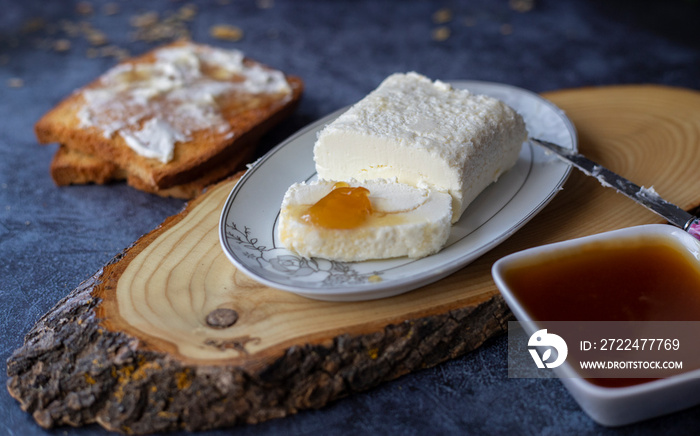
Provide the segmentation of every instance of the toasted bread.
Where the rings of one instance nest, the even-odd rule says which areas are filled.
[[[275,124],[291,113],[300,98],[303,88],[301,79],[285,75],[246,58],[238,52],[229,52],[190,42],[177,42],[126,61],[109,71],[92,83],[69,96],[40,119],[34,128],[40,143],[58,143],[65,149],[81,153],[74,156],[60,150],[51,169],[52,175],[58,184],[93,182],[102,183],[115,178],[126,178],[130,185],[152,192],[163,193],[165,189],[207,179],[209,171],[222,171],[222,162],[239,162],[230,171],[240,169],[240,154],[249,157],[258,139]],[[201,81],[193,82],[187,78],[188,71],[182,74],[184,83],[174,89],[139,88],[155,95],[146,97],[146,103],[133,103],[136,99],[119,101],[125,94],[105,94],[121,86],[123,90],[142,79],[142,69],[173,68],[188,67],[181,58],[175,59],[172,67],[162,60],[164,53],[181,53],[197,57],[197,72]],[[145,156],[130,145],[126,138],[145,131],[148,121],[167,120],[166,128],[182,130],[172,138],[172,158],[167,161]],[[241,58],[240,70],[225,70],[218,64],[207,64],[207,60],[216,58],[211,53],[219,56],[233,53]],[[262,83],[251,71],[258,75],[268,75],[287,83],[284,88],[270,90],[254,87]],[[107,96],[96,109],[90,106],[88,95],[97,95],[101,92]],[[204,95],[205,85],[228,90],[222,94]],[[213,125],[205,126],[198,117],[216,117]],[[185,106],[190,102],[190,89],[196,101],[183,110],[178,104]],[[97,122],[85,121],[90,109]],[[208,107],[200,106],[200,100],[205,102],[212,101]],[[129,104],[141,111],[135,116]],[[169,75],[157,79],[171,80]],[[147,74],[145,83],[153,77]],[[202,114],[191,112],[202,109]],[[118,126],[105,124],[105,120]],[[162,80],[155,85],[162,86]]]
[[[99,159],[89,155],[60,146],[56,152],[50,166],[50,173],[56,185],[61,186],[76,184],[87,184],[91,183],[100,184],[105,184],[113,181],[122,180],[126,180],[127,176],[126,172],[113,163]]]
[[[190,182],[168,188],[156,189],[123,169],[111,163],[83,153],[60,146],[55,154],[50,167],[53,180],[59,187],[74,184],[104,184],[126,180],[127,184],[137,189],[164,197],[171,197],[185,199],[192,199],[204,191],[206,187],[223,179],[229,175],[241,169],[252,159],[253,148],[245,149],[230,159],[220,163],[220,165],[209,171],[203,176]]]

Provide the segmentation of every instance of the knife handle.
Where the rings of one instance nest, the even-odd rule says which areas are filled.
[[[694,217],[693,219],[689,220],[688,224],[686,224],[686,228],[685,230],[691,235],[697,239],[700,240],[700,218]]]

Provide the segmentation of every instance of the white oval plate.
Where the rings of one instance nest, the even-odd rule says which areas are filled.
[[[233,264],[252,278],[268,286],[292,292],[310,298],[335,301],[351,301],[375,299],[397,295],[438,280],[463,267],[505,240],[532,218],[553,198],[570,174],[570,166],[527,143],[523,145],[517,164],[480,194],[469,206],[458,222],[454,224],[446,245],[439,253],[418,260],[405,258],[348,263],[305,258],[282,247],[277,236],[277,225],[281,202],[288,187],[294,183],[316,179],[313,150],[317,132],[340,115],[343,109],[312,123],[270,151],[250,168],[232,190],[223,208],[219,226],[219,236],[224,252]],[[465,88],[476,94],[484,94],[500,99],[515,109],[524,117],[530,136],[550,141],[577,151],[577,140],[574,126],[559,108],[536,94],[510,85],[470,81],[449,82],[456,88]]]

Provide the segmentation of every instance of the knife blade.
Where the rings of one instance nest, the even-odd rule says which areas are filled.
[[[677,206],[664,200],[651,188],[641,187],[604,167],[574,151],[550,142],[530,137],[529,141],[544,148],[545,150],[553,153],[562,160],[571,164],[588,176],[595,177],[604,187],[611,187],[631,199],[656,213],[672,224],[686,231],[700,241],[700,219]]]

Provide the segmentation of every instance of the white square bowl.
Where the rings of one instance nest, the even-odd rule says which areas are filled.
[[[685,409],[700,404],[700,370],[693,370],[665,378],[625,387],[605,387],[594,384],[578,375],[569,362],[566,362],[554,370],[562,382],[584,411],[595,421],[604,426],[621,426]],[[492,276],[506,302],[529,336],[542,328],[528,313],[504,280],[504,273],[524,260],[546,256],[575,253],[585,246],[591,244],[608,243],[612,245],[643,238],[655,238],[683,250],[687,250],[700,263],[700,242],[686,232],[669,225],[654,224],[628,228],[561,242],[533,248],[512,254],[497,261],[492,268]]]

